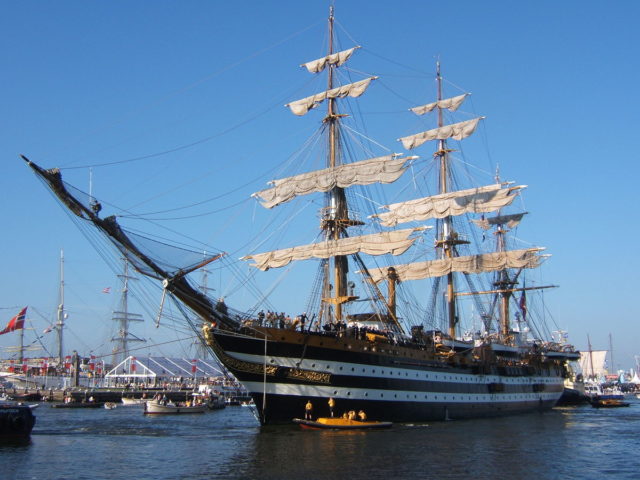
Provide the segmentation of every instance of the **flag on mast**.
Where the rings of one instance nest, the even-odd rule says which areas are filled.
[[[520,309],[522,313],[522,316],[523,320],[526,320],[527,309],[526,300],[526,284],[524,284],[522,293],[519,304]]]
[[[26,315],[26,312],[28,307],[24,307],[19,313],[10,320],[4,330],[0,331],[0,335],[12,332],[16,330],[23,329]]]

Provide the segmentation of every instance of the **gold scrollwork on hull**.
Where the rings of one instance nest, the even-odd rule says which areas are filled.
[[[266,376],[276,376],[280,371],[282,375],[288,378],[311,382],[329,384],[330,380],[331,374],[287,367],[279,367],[243,361],[234,358],[226,354],[215,339],[214,334],[208,329],[204,329],[204,335],[207,342],[218,358],[227,368],[248,373],[264,375],[266,370]]]
[[[313,382],[329,384],[331,375],[329,373],[325,373],[306,370],[296,369],[290,369],[287,373],[287,377],[292,378]]]

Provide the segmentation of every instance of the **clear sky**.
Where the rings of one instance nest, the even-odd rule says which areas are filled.
[[[3,325],[25,304],[37,333],[54,321],[58,294],[60,249],[65,251],[66,307],[69,313],[67,345],[82,352],[107,352],[113,329],[110,312],[117,308],[118,282],[113,272],[18,157],[23,154],[45,167],[62,167],[67,180],[88,192],[91,165],[93,194],[131,212],[150,213],[208,200],[205,204],[175,214],[190,219],[171,220],[171,228],[235,256],[244,255],[242,231],[256,235],[257,206],[242,200],[262,186],[317,125],[292,116],[282,104],[320,91],[300,64],[324,55],[328,1],[266,1],[1,1],[0,149],[4,174],[0,177],[4,226],[0,288],[0,321]],[[545,295],[548,310],[578,348],[586,349],[588,334],[595,349],[607,349],[612,336],[616,367],[630,368],[640,350],[637,292],[638,256],[637,196],[640,56],[639,4],[635,2],[557,1],[335,1],[340,47],[363,46],[356,69],[381,76],[363,113],[374,113],[372,134],[395,152],[402,149],[395,139],[414,132],[415,119],[399,120],[397,113],[432,99],[435,58],[440,58],[451,93],[474,92],[467,108],[487,117],[480,133],[503,177],[528,185],[525,198],[530,217],[526,237],[553,255],[543,268],[546,279],[561,287]],[[251,306],[240,289],[230,290],[221,270],[213,271],[210,285],[242,309]],[[153,329],[153,312],[143,312],[148,320],[136,333],[154,343],[186,336]],[[190,342],[155,347],[152,353],[183,354]],[[16,344],[15,335],[0,336],[0,347]],[[235,223],[234,234],[223,233],[228,223]]]

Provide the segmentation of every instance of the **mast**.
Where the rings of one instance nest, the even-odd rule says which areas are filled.
[[[329,193],[329,205],[326,210],[322,224],[327,239],[338,240],[343,236],[346,227],[355,224],[349,220],[349,214],[344,189],[336,186]],[[348,270],[347,257],[343,255],[333,256],[333,277],[334,283],[332,292],[326,292],[325,301],[334,304],[334,321],[341,321],[343,317],[342,304],[354,299],[347,296],[347,280],[346,276]],[[329,143],[327,163],[328,168],[334,168],[339,164],[338,153],[338,123],[341,116],[336,111],[335,98],[329,98],[327,104],[327,115],[324,121],[328,123]],[[333,54],[334,21],[334,9],[331,5],[328,22],[329,40],[328,55]],[[334,65],[330,64],[328,68],[327,91],[333,89]]]
[[[20,336],[19,357],[19,363],[23,364],[24,358],[24,330],[25,328],[23,323],[23,327],[20,330]]]
[[[595,379],[595,376],[593,364],[593,354],[591,345],[589,335],[587,335],[588,343],[589,363],[590,364],[591,376],[592,379]]]
[[[454,256],[454,246],[465,242],[458,240],[458,235],[453,229],[452,217],[449,215],[443,219],[443,226],[440,238],[436,243],[436,247],[442,248],[442,257],[450,259]],[[450,337],[455,338],[456,332],[457,317],[455,299],[455,293],[454,272],[447,273],[447,293],[446,300],[448,316],[448,333]],[[448,183],[449,170],[448,165],[448,154],[450,150],[447,149],[446,139],[438,139],[438,149],[433,156],[439,157],[440,166],[439,173],[439,191],[441,195],[449,192]],[[437,102],[441,102],[443,98],[442,89],[442,79],[439,60],[436,65],[437,91]],[[438,105],[438,128],[444,127],[443,112],[443,108]]]
[[[612,335],[613,334],[609,333],[609,343],[610,353],[611,363],[611,367],[613,371],[613,372],[610,373],[615,373],[616,371],[614,361],[613,350],[612,339]]]
[[[61,249],[60,256],[60,276],[59,299],[59,303],[57,311],[57,321],[56,326],[58,341],[58,365],[59,367],[63,365],[63,332],[65,315],[64,310],[64,253]]]
[[[128,269],[129,262],[125,257],[124,264],[123,274],[118,276],[123,282],[120,310],[113,312],[113,320],[119,322],[118,334],[111,340],[117,344],[114,350],[114,364],[121,360],[126,359],[129,355],[129,341],[140,342],[143,340],[131,334],[129,330],[130,322],[143,322],[143,317],[139,314],[129,312],[128,303],[128,290],[129,280],[134,278],[129,276]]]

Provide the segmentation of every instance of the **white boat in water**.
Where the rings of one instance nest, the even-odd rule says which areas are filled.
[[[121,401],[124,407],[125,406],[132,406],[143,405],[146,401],[146,399],[139,399],[127,397],[122,397]]]
[[[144,414],[185,414],[204,413],[208,408],[208,406],[204,404],[196,405],[183,405],[171,403],[164,404],[156,401],[147,401],[144,405]]]

